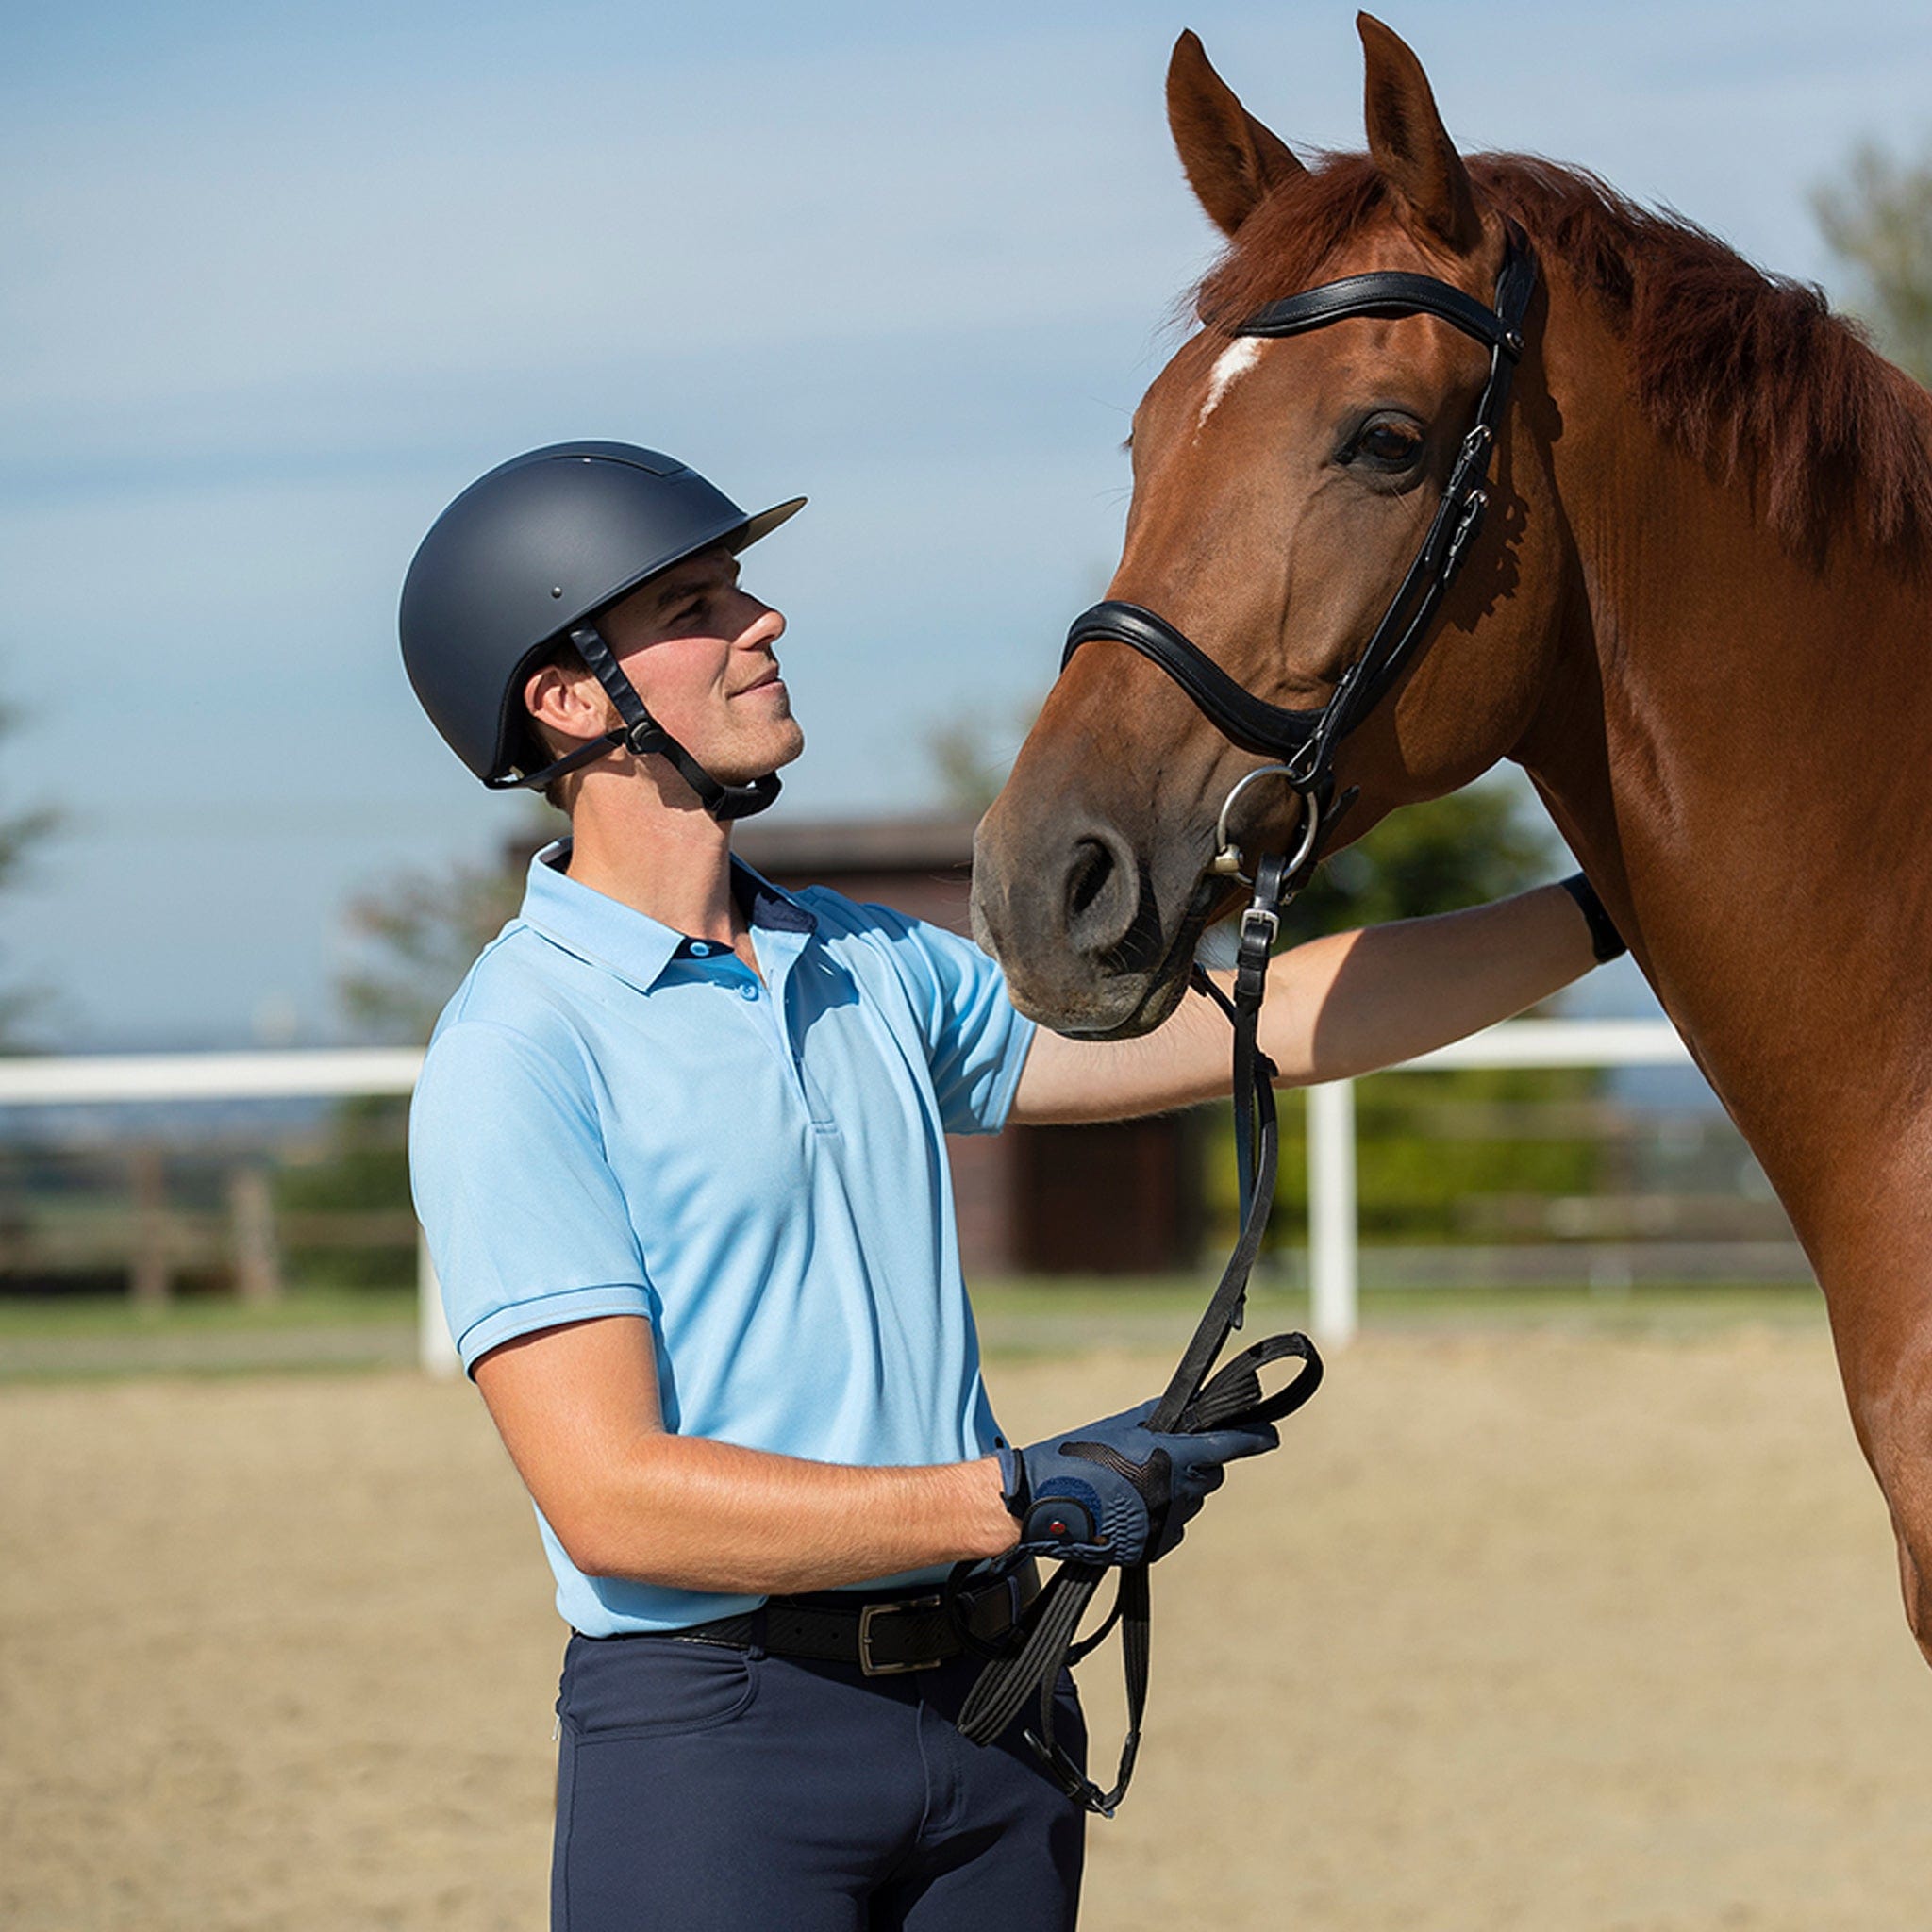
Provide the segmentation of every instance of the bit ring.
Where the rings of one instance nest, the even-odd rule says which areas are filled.
[[[1230,841],[1228,825],[1231,811],[1245,790],[1257,779],[1279,774],[1293,784],[1295,774],[1288,765],[1263,765],[1244,774],[1229,791],[1218,814],[1215,838],[1217,853],[1208,869],[1211,874],[1233,877],[1252,887],[1253,879],[1241,870],[1241,850]],[[1312,794],[1302,792],[1304,815],[1300,841],[1283,874],[1291,880],[1311,857],[1319,833],[1320,814]]]

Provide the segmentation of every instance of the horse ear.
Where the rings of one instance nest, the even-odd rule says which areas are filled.
[[[1415,54],[1395,33],[1367,13],[1358,13],[1357,23],[1365,52],[1365,115],[1369,150],[1382,175],[1430,233],[1457,254],[1472,253],[1482,237],[1471,177],[1440,118],[1426,75]]]
[[[1285,142],[1250,115],[1209,62],[1200,39],[1191,30],[1181,33],[1172,55],[1166,88],[1170,126],[1189,182],[1208,217],[1229,237],[1274,186],[1305,171]]]

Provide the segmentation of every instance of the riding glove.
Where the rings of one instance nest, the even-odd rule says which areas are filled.
[[[1018,1451],[1001,1441],[997,1449],[1008,1507],[1022,1523],[1019,1551],[1125,1566],[1156,1560],[1179,1543],[1186,1524],[1224,1479],[1224,1463],[1277,1448],[1278,1435],[1271,1424],[1226,1427],[1199,1433],[1154,1433],[1144,1425],[1158,1404],[1151,1400],[1136,1408]]]

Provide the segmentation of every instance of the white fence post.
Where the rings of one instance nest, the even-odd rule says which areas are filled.
[[[1341,1080],[1307,1089],[1311,1324],[1316,1340],[1336,1344],[1348,1342],[1357,1331],[1357,1230],[1354,1081]]]
[[[461,1361],[450,1334],[442,1306],[440,1285],[425,1235],[419,1226],[417,1280],[418,1297],[418,1348],[420,1368],[427,1375],[436,1380],[454,1380],[461,1374]]]

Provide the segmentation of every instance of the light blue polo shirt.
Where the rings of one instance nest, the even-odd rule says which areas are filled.
[[[734,874],[764,980],[723,946],[692,941],[567,876],[567,843],[533,859],[522,910],[479,958],[437,1025],[410,1112],[411,1184],[465,1367],[512,1337],[592,1316],[636,1314],[649,1320],[668,1428],[815,1460],[866,1466],[947,1464],[987,1454],[995,1437],[958,1248],[944,1134],[998,1130],[1007,1117],[1033,1034],[985,954],[949,932],[818,887],[790,895],[739,865]],[[682,1626],[751,1608],[760,1600],[584,1575],[538,1512],[563,1617],[585,1635]]]

